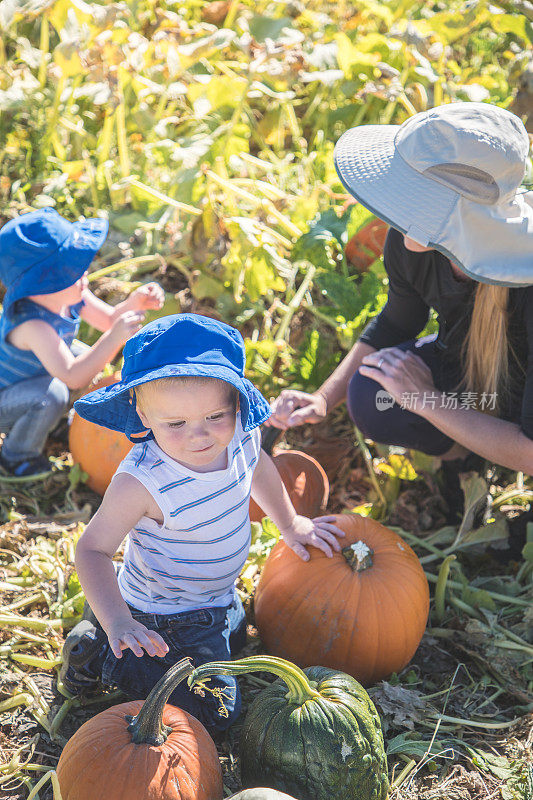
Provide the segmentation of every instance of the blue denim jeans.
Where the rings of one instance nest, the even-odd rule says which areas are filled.
[[[14,463],[37,457],[42,454],[49,432],[53,430],[61,418],[68,410],[72,399],[68,388],[62,381],[47,374],[23,380],[0,390],[0,432],[7,433],[2,446],[2,456],[6,461]],[[90,348],[84,343],[74,338],[70,346],[71,353],[77,357]]]
[[[0,431],[7,434],[2,445],[2,454],[6,461],[14,463],[39,456],[42,452],[49,432],[53,429],[69,406],[69,390],[63,382],[48,375],[25,379],[0,390]]]
[[[99,674],[105,686],[120,688],[130,699],[144,699],[158,681],[176,662],[185,657],[190,657],[195,666],[214,660],[228,660],[242,649],[246,642],[246,623],[244,609],[237,595],[230,607],[203,608],[171,615],[164,615],[140,612],[130,607],[133,617],[150,629],[157,631],[170,648],[165,657],[151,657],[145,653],[139,658],[130,649],[123,651],[121,659],[116,658],[110,648],[106,638],[102,651],[90,665],[91,670]],[[236,680],[230,676],[218,676],[211,679],[208,685],[223,690],[227,716],[219,715],[220,701],[207,691],[203,697],[190,691],[185,680],[174,690],[168,702],[190,713],[212,730],[225,730],[238,718],[241,708],[241,696]]]

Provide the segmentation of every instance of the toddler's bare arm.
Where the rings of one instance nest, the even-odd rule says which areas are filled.
[[[10,342],[16,347],[34,352],[48,373],[60,379],[71,389],[78,389],[88,385],[93,378],[107,363],[111,361],[127,339],[140,328],[144,315],[140,312],[129,311],[123,314],[110,330],[102,335],[94,345],[78,356],[74,356],[69,348],[50,324],[42,320],[36,319],[29,320],[16,327],[10,337]]]
[[[114,306],[112,306],[94,295],[89,289],[85,289],[83,293],[84,306],[81,311],[81,317],[90,325],[103,332],[110,329],[121,315],[128,311],[142,311],[161,308],[164,302],[164,291],[157,283],[153,282],[143,285],[134,291],[123,301]]]
[[[344,532],[334,525],[334,517],[324,516],[313,520],[297,514],[273,461],[262,449],[253,478],[251,493],[254,500],[274,522],[280,530],[284,540],[303,561],[310,559],[306,547],[310,545],[322,550],[329,558],[333,555],[332,550],[341,550],[336,537],[344,537]]]
[[[123,539],[141,517],[159,512],[152,497],[143,485],[132,476],[121,473],[114,477],[104,496],[101,506],[89,523],[78,543],[76,550],[76,567],[81,584],[88,602],[106,633],[115,656],[120,659],[122,650],[129,648],[138,656],[143,656],[143,649],[150,655],[163,656],[169,649],[159,635],[133,619],[130,610],[121,595],[112,561],[113,556]]]

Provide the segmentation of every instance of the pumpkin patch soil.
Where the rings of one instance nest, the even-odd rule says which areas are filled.
[[[492,800],[503,795],[504,800],[528,799],[525,766],[533,744],[532,720],[524,715],[532,698],[522,663],[528,655],[517,650],[494,647],[496,638],[484,626],[491,613],[488,608],[482,613],[468,594],[474,617],[459,608],[447,609],[444,621],[438,626],[433,620],[411,663],[402,673],[369,689],[382,719],[385,741],[402,755],[389,755],[390,779],[394,780],[413,758],[413,768],[399,790],[391,790],[391,800]],[[59,473],[26,491],[19,487],[11,491],[17,502],[18,517],[0,527],[0,545],[4,557],[1,577],[17,574],[12,565],[24,563],[36,538],[45,534],[51,542],[75,530],[78,522],[87,522],[101,500],[81,483],[66,494],[68,477]],[[375,487],[360,451],[354,445],[353,428],[344,411],[336,411],[328,423],[304,427],[283,437],[276,447],[300,449],[321,461],[332,487],[328,509],[334,512],[363,505],[375,496]],[[89,718],[120,698],[102,696],[97,704],[74,704],[66,715],[54,741],[36,720],[27,704],[0,715],[0,743],[4,764],[22,746],[21,760],[27,760],[32,750],[31,763],[48,769],[56,766],[64,742]],[[444,525],[444,506],[434,474],[422,472],[415,480],[399,481],[398,493],[386,521],[421,539]],[[0,703],[12,695],[28,690],[23,676],[28,676],[49,711],[48,720],[53,720],[65,699],[56,690],[55,673],[1,658],[0,663]],[[519,562],[498,563],[503,551],[485,549],[474,558],[459,557],[469,582],[482,573],[492,576],[492,584],[503,592],[519,568]],[[215,737],[228,793],[240,790],[238,745],[243,716],[228,732]],[[26,776],[34,784],[42,772],[17,772],[7,781],[0,772],[1,797],[23,800],[29,792],[19,778]],[[252,595],[241,583],[248,619],[248,644],[242,656],[263,652],[254,624]],[[523,608],[510,608],[498,620],[507,631],[528,637]],[[265,673],[240,678],[244,709],[272,676]],[[504,729],[482,729],[467,725],[471,717],[489,722],[517,720]],[[60,458],[66,446],[66,429],[59,427],[49,451]],[[46,654],[40,646],[22,652],[50,658],[58,654],[62,630],[57,631],[56,647]],[[18,601],[23,594],[3,591],[0,596],[3,605]],[[31,607],[31,616],[45,618],[46,607],[36,601]],[[52,597],[58,592],[56,579],[44,581]],[[49,784],[40,791],[41,800],[53,800]],[[11,639],[8,628],[0,634],[0,647]],[[375,471],[383,490],[387,488],[387,478]],[[429,551],[410,542],[420,557]],[[379,465],[379,452],[371,447],[374,465]],[[423,757],[435,733],[432,754]],[[477,752],[494,759],[489,766]],[[517,510],[511,504],[507,510],[511,517]],[[445,713],[447,719],[437,723],[439,713]],[[438,566],[428,564],[429,573]]]

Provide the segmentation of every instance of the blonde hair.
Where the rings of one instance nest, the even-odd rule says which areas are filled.
[[[471,322],[462,350],[462,356],[465,373],[463,388],[477,394],[478,404],[483,393],[495,396],[496,401],[491,412],[496,415],[500,411],[509,392],[509,356],[510,352],[508,332],[508,309],[509,287],[478,283],[476,290]]]

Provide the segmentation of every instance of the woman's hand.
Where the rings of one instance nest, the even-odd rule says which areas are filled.
[[[279,428],[283,430],[306,423],[318,423],[325,419],[327,412],[326,398],[319,393],[311,394],[291,389],[285,390],[271,403],[272,415],[264,424]]]
[[[420,357],[411,352],[392,347],[377,351],[364,357],[363,362],[359,369],[360,373],[378,382],[393,398],[401,406],[403,396],[410,395],[423,396],[424,392],[429,393],[436,391],[431,371]],[[415,412],[421,407],[416,403],[409,409]]]
[[[169,650],[168,645],[157,632],[151,630],[131,617],[127,618],[114,620],[111,626],[106,631],[111,648],[116,658],[120,659],[122,655],[122,650],[131,649],[137,657],[143,657],[143,649],[150,656],[156,656],[163,657]]]
[[[324,516],[311,519],[297,514],[289,527],[281,530],[282,538],[290,548],[304,561],[308,561],[310,557],[306,547],[311,545],[323,551],[328,558],[333,556],[332,550],[340,551],[341,547],[336,537],[344,537],[344,532],[333,524],[335,516]]]
[[[130,309],[135,310],[140,310],[159,309],[163,306],[165,297],[164,291],[160,285],[155,282],[151,282],[140,287],[133,292],[128,299]]]

